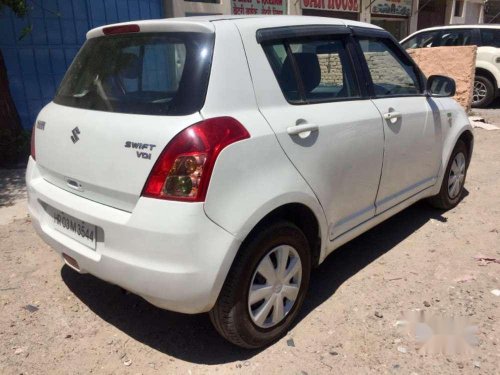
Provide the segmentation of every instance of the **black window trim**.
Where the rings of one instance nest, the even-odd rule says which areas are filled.
[[[335,29],[341,31],[337,33],[332,33],[331,27],[328,26],[329,32],[325,34],[325,25],[320,25],[323,32],[318,32],[299,34],[294,32],[294,26],[286,26],[288,37],[284,37],[285,33],[281,34],[279,39],[275,33],[268,39],[261,39],[256,41],[263,46],[270,45],[280,42],[283,43],[288,56],[291,56],[291,60],[294,68],[294,74],[299,92],[300,100],[289,100],[281,88],[281,85],[277,82],[286,101],[292,105],[302,105],[319,104],[352,101],[366,100],[370,99],[369,92],[365,86],[361,84],[361,76],[360,65],[356,55],[356,51],[355,42],[352,37],[350,28],[342,26],[333,25]],[[320,40],[323,39],[328,40],[335,39],[344,41],[345,51],[350,63],[355,86],[358,89],[359,95],[355,96],[336,98],[314,99],[307,99],[304,92],[302,79],[299,74],[297,66],[289,45],[292,42],[297,43],[313,40]],[[261,29],[257,32],[264,30],[273,30],[278,28]],[[264,51],[270,65],[272,65],[266,52]],[[276,75],[273,68],[273,74],[277,80]]]
[[[262,44],[267,42],[278,41],[295,38],[331,35],[347,35],[351,33],[350,29],[343,25],[323,25],[305,25],[289,26],[258,29],[256,32],[256,37],[257,43]]]
[[[353,26],[352,29],[359,62],[363,73],[363,77],[368,89],[370,99],[392,98],[403,97],[424,97],[428,96],[426,89],[426,77],[408,53],[392,35],[386,31],[382,30],[374,30],[374,32],[370,29]],[[359,43],[359,38],[368,38],[388,42],[389,48],[393,47],[392,49],[400,59],[407,60],[413,67],[418,81],[420,94],[414,94],[375,95],[374,85],[366,59]]]

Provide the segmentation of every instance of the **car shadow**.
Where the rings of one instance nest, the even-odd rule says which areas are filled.
[[[120,288],[100,280],[90,275],[80,275],[65,265],[61,271],[62,279],[73,293],[98,316],[134,339],[161,352],[182,360],[200,364],[218,364],[249,359],[263,350],[244,350],[230,344],[220,337],[211,325],[208,314],[188,315],[170,312],[156,308],[137,296],[125,292]],[[347,280],[408,237],[431,219],[446,221],[441,212],[430,207],[424,203],[417,203],[333,252],[312,274],[309,292],[295,326],[313,310],[335,294],[336,290]]]
[[[497,97],[490,105],[488,108],[491,109],[500,109],[500,97]]]

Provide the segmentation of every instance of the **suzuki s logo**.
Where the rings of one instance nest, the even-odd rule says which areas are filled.
[[[78,134],[80,134],[80,131],[78,127],[76,127],[72,130],[72,134],[71,139],[73,143],[76,143],[79,139]]]

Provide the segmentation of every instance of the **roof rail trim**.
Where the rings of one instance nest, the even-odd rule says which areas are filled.
[[[317,25],[299,25],[265,28],[260,29],[256,31],[256,39],[259,44],[269,41],[292,38],[308,36],[331,35],[345,35],[351,33],[350,29],[344,25],[334,25],[321,24]]]
[[[367,28],[363,27],[355,26],[349,26],[349,27],[352,31],[353,35],[357,36],[374,37],[390,37],[391,35],[389,32],[382,29]]]

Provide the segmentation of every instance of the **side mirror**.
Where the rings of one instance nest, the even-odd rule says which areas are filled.
[[[450,97],[455,95],[456,90],[456,86],[455,81],[451,78],[445,76],[437,75],[433,75],[428,78],[427,83],[426,89],[428,95],[435,97]]]

